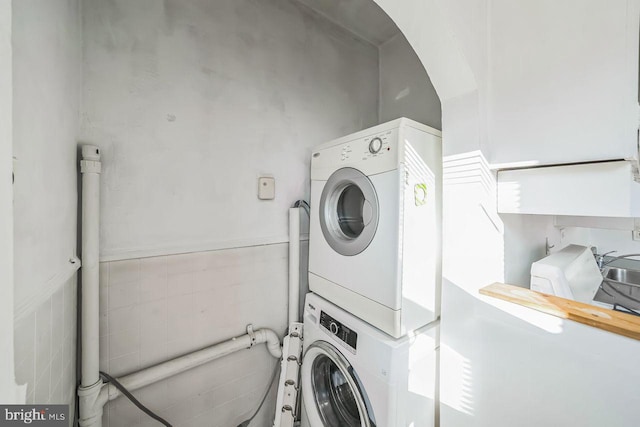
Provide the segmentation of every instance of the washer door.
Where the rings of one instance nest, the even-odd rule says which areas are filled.
[[[347,360],[331,345],[321,340],[311,345],[306,352],[303,361],[301,379],[303,400],[310,427],[375,427],[366,398],[358,380]]]
[[[341,255],[350,256],[357,255],[366,249],[374,238],[378,223],[379,215],[379,208],[377,196],[373,184],[362,172],[353,168],[343,168],[334,172],[327,181],[321,195],[319,210],[320,227],[329,246]]]

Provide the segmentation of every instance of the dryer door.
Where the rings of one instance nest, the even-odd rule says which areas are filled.
[[[349,256],[357,255],[366,249],[374,238],[378,223],[379,215],[378,199],[373,184],[362,172],[353,168],[343,168],[334,172],[327,181],[321,195],[319,210],[320,225],[325,239],[331,248],[342,255]]]
[[[310,427],[375,427],[373,415],[365,393],[352,367],[344,357],[331,345],[326,342],[318,341],[311,345],[306,352],[303,361],[301,378],[303,402],[308,421]]]

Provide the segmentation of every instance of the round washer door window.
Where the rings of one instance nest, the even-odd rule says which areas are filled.
[[[378,223],[379,209],[377,196],[372,183],[363,173],[353,168],[342,168],[332,174],[325,185],[321,195],[319,210],[320,225],[325,239],[331,248],[342,255],[349,256],[357,255],[366,249],[374,238]]]
[[[303,362],[303,390],[302,394],[307,412],[313,419],[320,418],[324,427],[373,427],[367,410],[367,406],[357,383],[349,371],[349,365],[342,355],[325,342],[316,342],[309,348]]]

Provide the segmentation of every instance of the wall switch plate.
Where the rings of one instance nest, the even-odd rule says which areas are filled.
[[[272,177],[260,177],[258,183],[258,198],[262,200],[273,200],[275,197],[275,179]]]

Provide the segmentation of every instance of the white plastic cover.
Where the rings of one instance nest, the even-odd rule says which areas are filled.
[[[602,276],[590,248],[577,245],[569,245],[559,251],[533,263],[531,269],[531,289],[590,304],[602,281]]]

